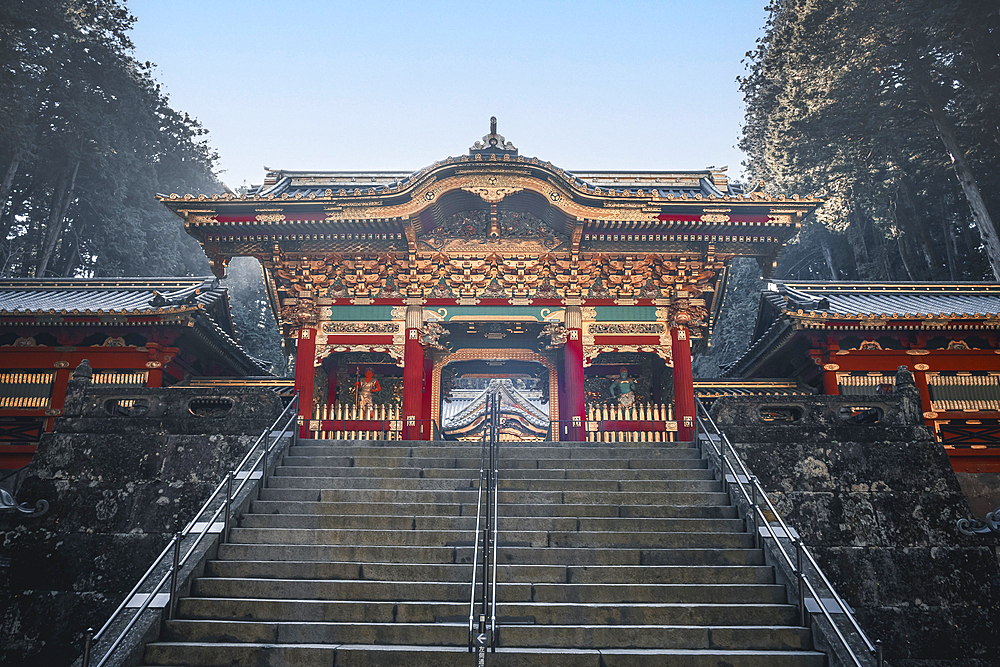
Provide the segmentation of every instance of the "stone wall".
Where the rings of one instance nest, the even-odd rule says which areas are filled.
[[[83,633],[87,627],[99,628],[178,529],[182,529],[220,481],[282,410],[281,399],[272,392],[256,389],[148,388],[126,389],[91,387],[85,369],[73,375],[63,417],[56,420],[54,433],[44,435],[16,499],[31,503],[43,497],[51,504],[48,513],[38,518],[0,516],[0,583],[0,664],[10,667],[71,664],[81,650]]]
[[[763,397],[729,397],[716,401],[711,412],[790,525],[797,529],[841,594],[855,610],[869,637],[885,642],[887,661],[894,667],[950,665],[995,665],[1000,653],[1000,622],[996,539],[991,536],[969,538],[956,531],[956,520],[972,516],[944,450],[921,424],[918,401],[909,395],[904,381],[902,395],[894,398],[810,396],[792,400]],[[764,417],[790,419],[794,421],[769,421]]]

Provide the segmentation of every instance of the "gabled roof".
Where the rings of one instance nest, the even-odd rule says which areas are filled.
[[[878,283],[805,281],[801,282],[769,281],[761,293],[756,325],[748,350],[725,369],[727,377],[750,377],[789,342],[797,331],[804,329],[858,330],[873,329],[928,329],[943,330],[952,327],[1000,328],[1000,284],[976,282],[941,283],[919,282]]]
[[[488,399],[492,396],[499,396],[501,412],[520,416],[535,427],[547,427],[549,418],[547,414],[522,395],[513,385],[510,379],[493,380],[479,395],[466,402],[456,413],[446,416],[442,421],[442,430],[454,430],[471,424],[485,414],[488,404]]]
[[[795,282],[770,281],[763,295],[776,309],[787,312],[791,315],[804,314],[821,315],[829,319],[853,319],[879,317],[894,319],[984,318],[1000,316],[1000,284],[966,282],[949,284],[929,283]]]
[[[48,279],[16,279],[0,280],[0,318],[46,315],[57,315],[65,318],[113,315],[134,317],[157,316],[173,323],[178,318],[185,318],[193,327],[194,332],[214,353],[228,357],[237,367],[252,375],[267,371],[262,362],[248,355],[237,342],[226,291],[215,277],[187,278]]]
[[[709,168],[701,171],[617,171],[595,170],[563,171],[564,178],[583,191],[613,191],[632,196],[642,192],[656,191],[660,197],[697,198],[736,196],[744,194],[742,186],[726,177],[724,170]],[[268,169],[262,184],[253,186],[246,193],[248,197],[265,198],[320,198],[351,192],[358,188],[376,195],[393,192],[406,188],[426,171],[304,171]],[[432,168],[457,160],[450,157],[443,161],[434,163]],[[530,163],[539,164],[538,158],[526,158]]]
[[[71,314],[146,314],[178,312],[200,308],[210,308],[225,299],[226,291],[214,277],[173,278],[72,279],[24,279],[0,280],[0,313],[9,314],[48,313]]]

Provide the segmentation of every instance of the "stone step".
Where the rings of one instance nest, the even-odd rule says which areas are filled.
[[[145,664],[165,666],[197,665],[207,667],[327,667],[334,664],[339,667],[468,667],[472,658],[465,647],[387,646],[355,644],[317,644],[161,643],[147,645]],[[544,665],[548,667],[716,667],[723,665],[728,667],[824,667],[826,660],[822,653],[811,651],[753,651],[710,649],[652,649],[644,650],[622,649],[527,649],[503,648],[489,655],[489,664],[498,667],[524,667],[530,665]]]
[[[656,480],[562,479],[504,478],[501,473],[498,483],[500,490],[537,491],[638,491],[647,492],[706,491],[721,492],[722,486],[720,481],[691,479],[674,480],[669,478]],[[335,477],[294,475],[283,473],[268,479],[268,488],[331,489],[455,490],[479,489],[479,477],[464,480],[460,479],[413,477],[402,478],[384,477]]]
[[[502,625],[498,637],[499,647],[567,647],[594,646],[624,648],[655,648],[667,646],[680,649],[767,650],[801,650],[811,648],[810,629],[781,626],[742,626],[554,625],[522,625]],[[358,644],[420,644],[432,646],[466,646],[468,639],[467,623],[368,623],[180,620],[166,621],[163,640],[179,642],[245,642],[267,644],[335,644],[347,642]]]
[[[499,453],[500,459],[576,459],[701,458],[700,449],[688,446],[678,447],[670,443],[635,443],[636,446],[590,443],[586,446],[571,447],[535,445],[515,447],[501,446]],[[483,453],[480,445],[470,445],[459,443],[448,443],[440,445],[428,445],[400,446],[389,443],[384,445],[362,444],[338,444],[334,440],[329,444],[298,445],[287,449],[287,456],[410,457],[420,456],[433,457],[456,457],[481,459]]]
[[[728,500],[728,494],[721,492],[697,491],[656,492],[630,491],[529,491],[501,490],[498,498],[499,504],[591,504],[644,506],[657,505],[726,505]],[[471,488],[450,490],[395,489],[299,489],[269,487],[261,490],[261,500],[338,502],[350,504],[367,503],[433,503],[444,504],[451,503],[476,504],[479,491]]]
[[[692,666],[697,667],[825,667],[825,655],[811,650],[811,631],[793,626],[799,616],[737,513],[698,450],[687,443],[504,443],[501,447],[499,546],[497,572],[500,619],[518,619],[500,628],[498,652],[488,655],[491,665],[592,665],[598,667]],[[165,623],[161,642],[147,645],[145,664],[232,667],[390,666],[445,667],[475,660],[467,651],[469,602],[481,448],[477,442],[301,441],[286,456],[256,500],[179,605],[177,619]]]
[[[732,605],[724,603],[637,603],[626,605],[614,603],[536,602],[504,602],[498,602],[498,615],[523,619],[542,625],[727,625],[768,625],[791,626],[796,623],[797,613],[793,605],[770,603]],[[178,617],[189,619],[275,620],[311,622],[328,621],[360,623],[371,622],[431,623],[446,619],[468,619],[469,601],[336,600],[192,597],[179,599]]]
[[[574,460],[567,466],[556,465],[561,461],[566,463],[567,459],[522,459],[512,460],[502,459],[497,467],[511,477],[519,475],[521,470],[569,471],[561,474],[557,472],[543,474],[564,477],[587,478],[592,474],[599,474],[604,478],[615,478],[622,474],[626,478],[633,474],[623,471],[658,469],[673,471],[692,470],[708,470],[706,458],[659,458],[653,459],[634,458],[630,459],[589,459],[590,466],[584,460]],[[377,471],[384,476],[384,470],[392,470],[395,476],[403,477],[416,475],[415,470],[436,471],[451,471],[437,473],[438,476],[470,476],[469,472],[478,473],[482,462],[478,459],[430,458],[407,458],[393,459],[391,466],[365,466],[353,457],[347,456],[285,456],[281,466],[291,467],[332,468],[338,470],[349,470],[353,469]],[[629,461],[645,461],[657,465],[631,468],[627,465]],[[464,464],[457,467],[459,461]]]
[[[599,547],[664,548],[754,548],[754,535],[743,532],[632,532],[616,531],[576,532],[509,530],[499,534],[499,541],[540,548],[551,547]],[[238,528],[231,529],[230,542],[237,544],[338,545],[442,546],[466,543],[475,538],[470,530],[409,530],[264,528]]]
[[[398,515],[294,514],[247,514],[240,520],[239,527],[247,528],[351,529],[362,528],[405,531],[420,530],[475,531],[476,516]],[[567,531],[676,532],[739,532],[744,530],[744,522],[739,519],[665,518],[626,519],[618,518],[566,517],[522,517],[500,516],[498,530]]]
[[[602,480],[683,479],[714,479],[714,472],[703,465],[706,461],[680,461],[686,465],[649,469],[606,469],[602,468],[562,469],[556,468],[530,469],[505,469],[501,471],[501,479],[558,479],[581,480],[598,479]],[[422,476],[427,477],[462,479],[467,478],[468,473],[461,469],[432,469],[422,469]],[[478,469],[474,478],[478,480]]]
[[[758,549],[732,548],[606,548],[602,549],[561,547],[539,548],[508,545],[501,539],[498,554],[498,564],[533,565],[565,565],[569,563],[579,566],[610,565],[753,565],[763,565],[762,552]],[[225,560],[249,560],[359,562],[372,561],[385,563],[462,564],[472,563],[472,550],[470,546],[306,545],[266,544],[230,544],[219,545],[218,558]]]
[[[501,470],[514,469],[608,469],[673,469],[680,460],[697,461],[694,457],[671,458],[579,459],[547,458],[529,458],[521,459],[505,458],[501,460],[498,466]],[[479,470],[483,461],[478,457],[472,458],[407,457],[397,458],[364,456],[366,457],[333,457],[326,465],[374,467],[387,471],[402,468],[433,468]]]
[[[505,468],[501,475],[503,479],[529,478],[534,479],[606,479],[629,480],[654,479],[714,479],[714,472],[708,469],[706,460],[676,461],[676,466],[651,469],[599,468],[566,469],[552,468]],[[274,474],[279,476],[296,475],[328,477],[383,477],[386,470],[372,467],[348,466],[330,466],[308,463],[309,459],[298,457],[293,464],[286,463],[276,468]],[[393,468],[395,479],[425,477],[467,480],[478,479],[478,469],[446,468]]]
[[[514,583],[507,582],[499,589],[498,598],[504,605],[516,602],[545,602],[602,604],[665,603],[720,604],[780,604],[786,602],[784,586],[769,584],[672,584]],[[471,593],[470,582],[458,582],[353,580],[245,579],[202,577],[195,581],[192,594],[201,597],[248,598],[350,601],[454,601],[469,597]]]
[[[714,583],[723,584],[773,584],[773,569],[767,566],[638,566],[514,565],[504,564],[497,567],[498,583],[514,581],[541,583],[597,583],[678,584]],[[224,578],[345,580],[366,579],[409,581],[470,582],[471,578],[471,565],[353,562],[212,560],[206,564],[206,576]]]
[[[509,503],[504,506],[502,517],[560,517],[685,518],[708,519],[737,517],[736,508],[728,505],[662,505],[636,506],[605,504],[542,505],[518,503],[514,504]],[[304,501],[274,500],[253,501],[250,510],[255,513],[279,515],[283,514],[354,515],[369,514],[427,516],[476,516],[477,502],[453,503],[380,503],[374,502],[358,503],[322,502],[317,499]]]
[[[315,448],[295,448],[286,452],[283,462],[293,466],[308,461],[309,465],[326,462],[330,465],[342,465],[342,461],[354,461],[354,465],[362,465],[361,461],[371,461],[382,466],[396,466],[408,461],[419,461],[430,467],[479,467],[483,460],[480,452],[414,450],[411,454],[395,455],[380,452],[368,453],[357,453],[349,450],[325,451]],[[658,462],[666,466],[675,465],[682,462],[704,460],[699,449],[673,449],[660,451],[640,452],[591,452],[589,456],[571,456],[563,452],[510,452],[501,454],[498,462],[501,467],[525,467],[526,463],[538,468],[537,462],[555,462],[576,463],[580,467],[599,467],[618,468],[629,461],[643,461]]]

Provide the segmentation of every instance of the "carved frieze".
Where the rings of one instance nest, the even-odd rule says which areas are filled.
[[[659,321],[684,325],[696,331],[708,316],[702,293],[711,290],[723,260],[716,256],[700,258],[618,253],[569,254],[541,249],[533,253],[513,254],[479,246],[476,253],[426,252],[349,254],[293,255],[276,248],[268,264],[280,302],[282,322],[312,321],[316,303],[330,304],[335,299],[349,300],[355,304],[372,304],[378,299],[420,300],[430,298],[444,298],[471,303],[490,298],[525,304],[538,299],[555,299],[577,304],[596,299],[614,300],[620,304],[636,304],[641,298],[664,304]]]
[[[342,321],[329,321],[323,323],[322,328],[323,332],[330,334],[348,333],[395,334],[400,329],[399,324],[392,322],[364,322]]]
[[[664,325],[660,323],[650,323],[630,322],[628,323],[594,323],[589,325],[590,332],[593,334],[613,334],[636,335],[656,335],[664,333],[665,329]]]

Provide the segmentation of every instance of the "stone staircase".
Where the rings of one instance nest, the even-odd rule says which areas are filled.
[[[809,631],[795,626],[797,614],[721,488],[697,450],[684,443],[503,443],[500,458],[499,642],[487,661],[499,665],[747,667],[752,665],[822,667],[826,656],[813,650]],[[478,445],[449,442],[303,441],[291,449],[261,495],[178,607],[177,619],[166,623],[161,640],[146,646],[145,665],[308,667],[394,665],[445,667],[475,663],[467,648],[472,549],[480,458]]]

